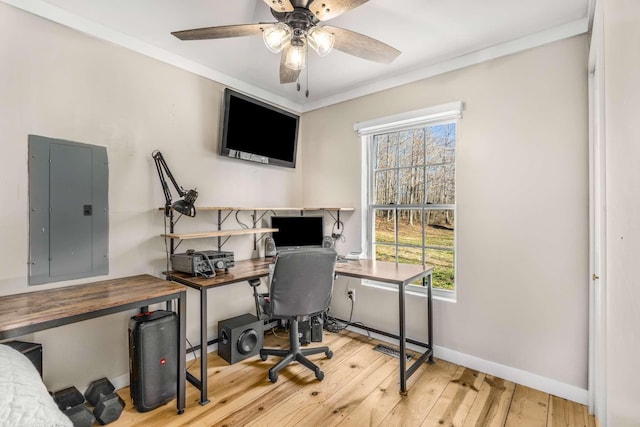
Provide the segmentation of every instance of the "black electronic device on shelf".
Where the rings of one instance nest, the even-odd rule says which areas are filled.
[[[173,270],[190,274],[194,276],[215,276],[216,270],[228,271],[229,268],[234,266],[234,253],[227,251],[206,250],[202,251],[195,251],[191,249],[183,253],[171,254],[171,263]]]

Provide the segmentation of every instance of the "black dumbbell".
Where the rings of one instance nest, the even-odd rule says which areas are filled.
[[[90,404],[94,406],[93,414],[98,422],[103,425],[113,422],[119,418],[125,406],[123,399],[115,392],[115,388],[107,378],[101,378],[90,383],[85,393],[85,397]]]
[[[51,393],[55,403],[57,404],[59,408],[72,422],[75,427],[91,427],[96,420],[94,416],[84,403],[85,399],[81,392],[75,387],[73,386]]]
[[[63,411],[67,409],[84,403],[85,399],[81,392],[75,387],[71,386],[51,393],[52,396],[59,409]]]
[[[96,419],[92,412],[87,407],[87,406],[83,403],[64,410],[63,412],[72,422],[74,427],[90,427],[95,423]]]

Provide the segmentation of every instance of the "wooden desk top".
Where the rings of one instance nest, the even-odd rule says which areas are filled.
[[[424,267],[420,265],[404,264],[397,264],[389,262],[369,260],[351,260],[336,263],[336,274],[351,277],[374,280],[395,284],[407,284],[423,277],[433,270],[431,266]],[[167,278],[197,289],[217,287],[267,276],[269,275],[269,265],[273,263],[273,258],[257,258],[248,260],[236,261],[234,266],[226,273],[220,273],[211,278],[194,277],[187,273],[169,272]]]
[[[11,295],[0,297],[0,339],[9,338],[87,319],[124,310],[127,306],[145,305],[168,300],[172,296],[177,296],[186,290],[182,286],[150,275],[135,276],[52,289]]]
[[[336,273],[339,275],[372,280],[395,284],[407,284],[423,277],[434,269],[432,266],[425,266],[414,264],[399,264],[383,261],[378,261],[367,259],[351,260],[336,263]]]
[[[187,273],[184,273],[172,271],[167,275],[167,279],[175,281],[197,289],[217,287],[254,279],[269,275],[269,265],[273,263],[272,258],[256,258],[247,260],[235,261],[235,265],[229,269],[227,273],[219,273],[213,278],[194,277]]]

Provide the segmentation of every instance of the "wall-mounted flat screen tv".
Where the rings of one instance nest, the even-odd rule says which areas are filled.
[[[228,157],[291,168],[295,169],[299,116],[227,88],[224,95],[224,114],[220,154]]]
[[[276,247],[279,251],[304,247],[321,247],[324,235],[323,222],[323,217],[319,216],[271,216],[271,227],[280,230],[277,232],[273,232],[272,236]]]

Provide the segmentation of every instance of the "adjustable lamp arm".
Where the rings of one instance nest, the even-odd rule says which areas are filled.
[[[193,190],[185,191],[182,187],[178,185],[160,151],[155,150],[152,154],[165,197],[165,215],[169,217],[171,208],[172,208],[182,214],[192,217],[196,215],[196,211],[193,205],[198,195],[197,191]],[[172,204],[172,198],[170,190],[165,178],[165,173],[169,178],[180,197],[185,198]]]

